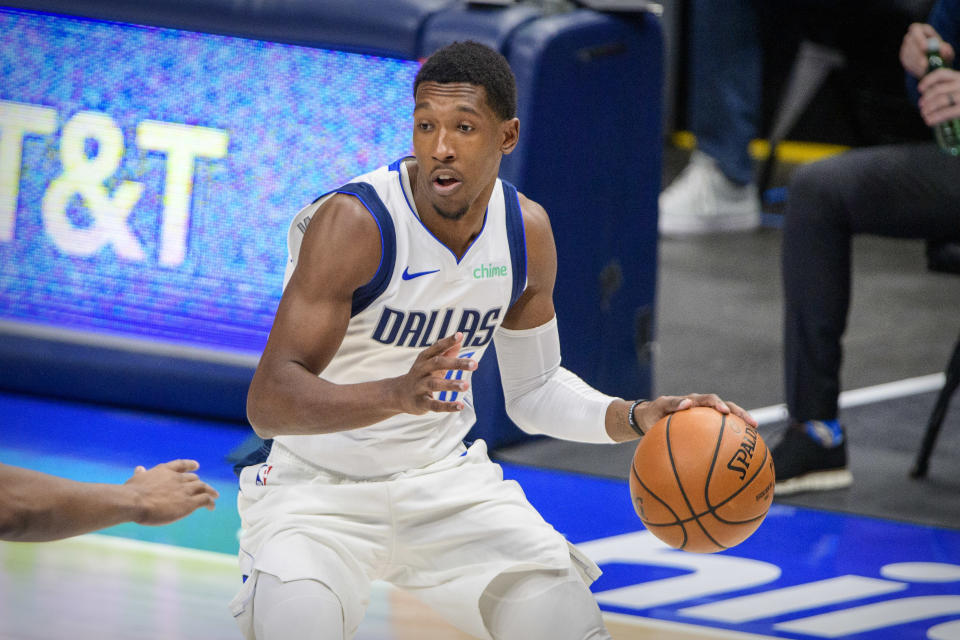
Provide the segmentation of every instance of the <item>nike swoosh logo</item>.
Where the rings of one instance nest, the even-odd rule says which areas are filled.
[[[439,272],[439,269],[433,270],[424,271],[412,273],[409,272],[409,267],[406,267],[402,275],[402,280],[410,280],[421,276]]]

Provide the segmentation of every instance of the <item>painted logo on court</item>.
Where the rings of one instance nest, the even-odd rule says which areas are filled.
[[[949,529],[810,509],[774,502],[761,527],[748,539],[730,550],[709,554],[691,553],[672,549],[645,530],[637,518],[625,482],[504,465],[505,476],[521,483],[530,502],[561,532],[604,571],[590,587],[607,617],[649,631],[651,619],[657,621],[658,637],[751,637],[803,639],[842,638],[846,640],[960,640],[960,529]]]
[[[863,640],[917,639],[960,640],[960,533],[839,515],[795,512],[794,527],[783,527],[783,518],[768,518],[755,540],[777,541],[767,549],[751,541],[722,554],[694,554],[670,549],[644,530],[577,544],[606,572],[593,586],[598,603],[607,611],[780,638],[839,638]],[[841,520],[845,543],[828,526],[812,538],[797,534],[797,521],[824,517]],[[856,551],[853,546],[882,547],[880,552]],[[737,555],[742,550],[751,557]]]

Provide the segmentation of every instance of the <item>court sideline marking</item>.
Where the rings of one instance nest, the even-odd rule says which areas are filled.
[[[841,409],[848,408],[940,390],[945,385],[945,374],[940,372],[862,388],[841,392],[839,398],[839,405]],[[785,404],[779,404],[748,411],[762,427],[788,419],[789,415]]]

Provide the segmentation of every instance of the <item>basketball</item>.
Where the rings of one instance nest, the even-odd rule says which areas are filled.
[[[674,413],[658,421],[641,440],[635,451],[629,480],[630,490],[635,510],[648,530],[671,547],[691,552],[712,553],[733,547],[747,539],[759,526],[765,517],[773,500],[775,476],[772,458],[757,430],[733,414],[723,414],[709,407],[696,407]]]

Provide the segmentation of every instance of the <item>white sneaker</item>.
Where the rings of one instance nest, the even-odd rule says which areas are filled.
[[[718,232],[746,231],[756,229],[760,224],[760,204],[756,186],[752,183],[741,186],[731,181],[725,176],[711,157],[701,151],[694,151],[686,168],[659,196],[659,230],[661,235],[677,237]]]

